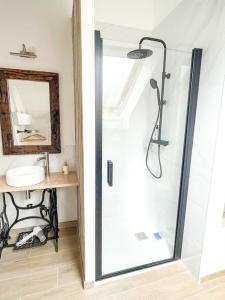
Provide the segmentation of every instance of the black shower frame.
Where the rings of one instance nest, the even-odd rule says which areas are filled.
[[[95,219],[95,238],[96,242],[95,249],[95,257],[96,281],[100,280],[151,267],[174,261],[181,258],[182,245],[187,202],[188,187],[192,152],[194,132],[198,95],[202,56],[203,49],[195,48],[192,51],[191,67],[189,85],[188,103],[186,117],[185,136],[183,150],[182,166],[180,182],[179,199],[177,218],[175,241],[174,253],[172,258],[155,262],[103,275],[102,274],[102,57],[103,53],[102,44],[102,39],[99,31],[95,31],[95,136],[96,134],[95,141],[96,144],[95,149],[96,169],[95,173],[96,177]]]

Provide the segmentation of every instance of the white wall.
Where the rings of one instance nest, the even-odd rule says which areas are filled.
[[[218,272],[225,269],[225,259],[224,255],[225,251],[225,229],[223,220],[223,216],[225,201],[224,178],[225,154],[224,156],[225,150],[224,130],[225,126],[225,84],[223,90],[222,101],[220,109],[220,121],[218,130],[214,133],[217,137],[213,170],[210,189],[208,210],[207,213],[207,219],[201,263],[200,277],[206,276],[212,273]]]
[[[151,30],[154,25],[152,17],[153,7],[154,4],[152,0],[131,1],[127,0],[123,1],[117,0],[111,1],[113,0],[95,0],[95,21],[99,22],[112,24],[117,25],[143,29],[147,29]],[[139,16],[137,18],[137,11]]]
[[[95,64],[94,55],[94,4],[93,0],[81,0],[81,15],[82,49],[82,79],[83,113],[83,145],[84,151],[83,155],[84,161],[84,217],[85,239],[85,282],[91,282],[95,281],[95,77],[94,62]]]
[[[95,22],[107,23],[122,26],[151,31],[183,0],[142,0],[136,1],[122,0],[95,0]]]
[[[72,0],[60,1],[62,0],[23,0],[19,1],[11,0],[0,0],[0,34],[1,38],[0,55],[0,67],[47,71],[55,72],[59,73],[60,107],[61,129],[61,137],[62,153],[58,154],[50,155],[50,171],[60,171],[65,160],[67,161],[71,169],[74,169],[74,153],[75,149],[74,132],[74,108],[73,85],[72,28],[71,24],[72,6]],[[59,200],[59,219],[61,222],[76,219],[76,200],[75,189],[58,190]],[[6,156],[2,154],[2,145],[0,141],[0,175],[5,174],[6,170],[13,167],[24,165],[34,164],[39,155],[30,155]],[[22,43],[25,43],[27,47],[35,50],[38,56],[37,60],[21,58],[9,55],[9,51],[20,51]],[[24,204],[24,193],[17,193],[17,197]],[[34,199],[39,198],[39,192],[34,192],[38,195]],[[12,217],[13,212],[9,209]],[[25,226],[24,222],[21,226]]]

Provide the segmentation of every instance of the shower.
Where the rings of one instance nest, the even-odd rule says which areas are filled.
[[[181,258],[186,203],[187,199],[194,128],[199,85],[202,50],[197,48],[192,51],[170,49],[162,40],[148,38],[142,31],[133,30],[123,27],[124,35],[117,36],[113,39],[104,32],[105,37],[101,38],[101,32],[95,32],[95,86],[96,90],[95,103],[95,211],[95,231],[96,239],[95,252],[96,280],[100,280],[174,261]],[[130,40],[136,37],[136,45],[127,41],[127,34],[129,29]]]
[[[146,155],[146,166],[151,175],[156,179],[160,179],[163,175],[161,159],[161,146],[167,146],[169,142],[165,140],[162,140],[161,135],[162,127],[163,111],[163,107],[166,103],[164,97],[165,79],[170,79],[170,73],[166,73],[166,61],[167,49],[166,44],[163,40],[155,38],[147,37],[143,37],[139,42],[139,48],[128,53],[127,56],[130,59],[143,59],[148,57],[152,55],[153,51],[149,49],[142,48],[142,43],[146,40],[157,42],[162,44],[164,48],[163,65],[161,84],[161,92],[159,88],[157,82],[154,78],[150,79],[150,84],[153,89],[156,90],[157,95],[158,109],[157,115],[147,148]],[[149,162],[149,156],[150,148],[152,144],[157,144],[157,152],[159,168],[159,173],[157,174],[152,171]]]

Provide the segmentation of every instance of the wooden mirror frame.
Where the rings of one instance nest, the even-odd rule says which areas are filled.
[[[35,71],[14,69],[0,68],[0,117],[2,136],[3,154],[7,155],[24,154],[36,154],[44,152],[55,153],[61,153],[60,132],[60,124],[59,101],[59,81],[57,73]],[[9,98],[9,93],[7,81],[9,79],[25,80],[49,82],[50,104],[51,135],[51,145],[32,145],[18,146],[14,145],[11,118]]]

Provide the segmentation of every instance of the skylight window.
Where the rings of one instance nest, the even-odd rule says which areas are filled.
[[[106,109],[113,110],[120,107],[122,99],[123,92],[128,82],[129,77],[132,71],[135,62],[126,58],[107,56],[103,56],[103,87],[104,107]]]

